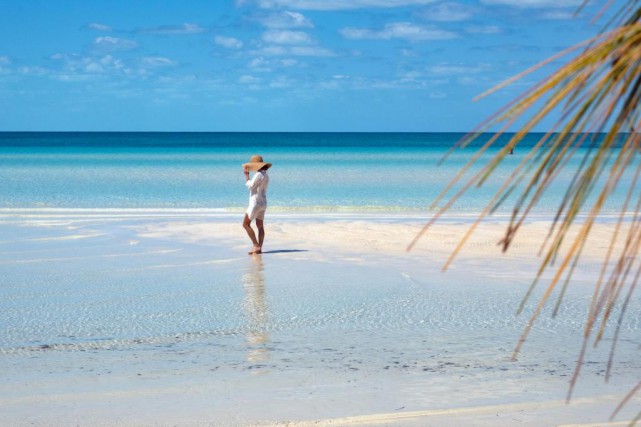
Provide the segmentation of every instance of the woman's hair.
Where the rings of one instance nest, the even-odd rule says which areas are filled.
[[[263,167],[258,170],[260,171],[264,171],[262,170],[267,171],[265,170],[269,169],[269,165],[264,165]]]

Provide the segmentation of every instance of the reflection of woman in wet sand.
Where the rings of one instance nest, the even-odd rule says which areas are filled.
[[[250,192],[249,203],[244,219],[243,225],[253,244],[253,248],[248,254],[258,254],[262,253],[262,247],[265,233],[263,224],[265,212],[267,207],[267,200],[266,195],[269,181],[269,177],[267,171],[272,164],[264,162],[261,156],[253,155],[248,163],[243,164],[243,169],[246,180],[246,185]],[[258,231],[258,239],[251,225],[252,220],[255,220]],[[256,171],[255,175],[250,179],[249,171]]]
[[[242,278],[245,295],[244,306],[246,315],[248,319],[248,329],[246,335],[247,343],[251,346],[259,346],[266,343],[269,338],[265,330],[267,322],[267,308],[265,300],[265,283],[263,271],[263,264],[262,257],[252,257],[252,263],[247,269]],[[254,347],[249,350],[247,358],[250,362],[265,361],[269,356],[266,348],[258,348]]]

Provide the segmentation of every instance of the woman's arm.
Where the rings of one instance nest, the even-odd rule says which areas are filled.
[[[251,180],[247,180],[245,184],[249,191],[252,191],[256,189],[264,179],[264,176],[260,173],[256,173],[252,178]]]

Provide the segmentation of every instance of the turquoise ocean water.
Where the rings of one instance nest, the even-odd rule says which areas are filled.
[[[0,132],[0,210],[41,208],[86,209],[177,209],[243,211],[247,198],[241,166],[254,154],[260,154],[274,165],[270,172],[269,202],[271,211],[312,211],[316,212],[369,211],[423,212],[452,178],[471,157],[479,144],[457,151],[441,166],[436,165],[443,156],[463,135],[459,133],[18,133]],[[531,133],[482,188],[471,191],[453,207],[453,212],[478,212],[541,135]],[[548,214],[557,206],[582,156],[578,155],[559,176],[558,184],[536,208],[536,212]],[[624,192],[620,191],[606,206],[606,212],[620,208]],[[481,135],[479,143],[488,139],[489,135]]]

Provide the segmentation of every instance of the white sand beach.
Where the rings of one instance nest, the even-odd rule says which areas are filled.
[[[542,291],[538,289],[522,317],[514,314],[539,265],[538,249],[550,223],[544,220],[528,223],[509,252],[503,255],[496,245],[506,224],[499,218],[482,224],[447,273],[440,270],[471,219],[446,217],[408,254],[405,248],[425,222],[425,217],[393,215],[271,215],[266,223],[267,235],[263,256],[246,256],[248,245],[238,215],[176,212],[5,212],[0,220],[0,267],[7,284],[2,304],[0,411],[3,425],[197,425],[326,425],[477,426],[619,425],[637,415],[640,399],[632,400],[612,423],[607,420],[618,403],[639,379],[638,339],[640,303],[637,298],[629,310],[615,356],[612,379],[605,384],[604,377],[611,339],[590,350],[572,400],[566,405],[565,397],[581,344],[581,336],[595,276],[614,224],[605,221],[597,226],[556,319],[547,306],[515,362],[510,356]]]

